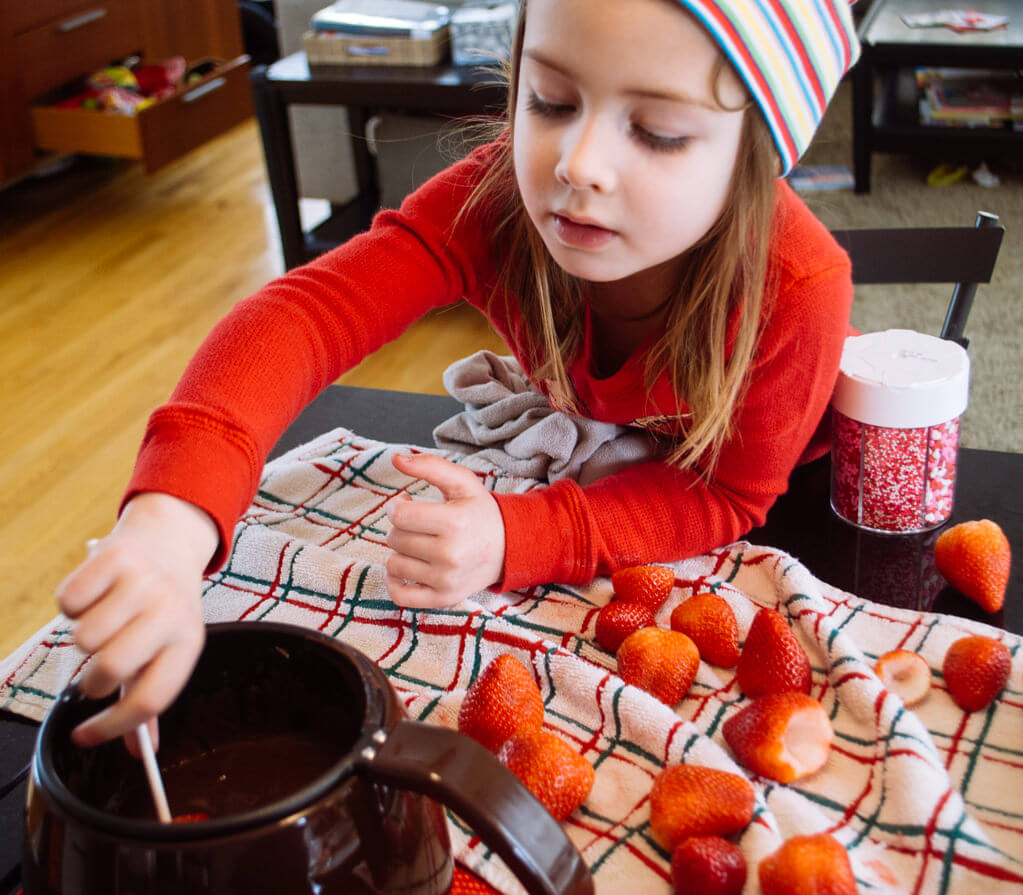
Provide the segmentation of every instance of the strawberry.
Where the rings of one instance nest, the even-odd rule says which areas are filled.
[[[471,737],[492,752],[496,752],[507,738],[520,730],[538,729],[542,726],[544,712],[542,698],[532,674],[520,661],[508,654],[502,654],[492,661],[469,688],[460,708],[458,723],[459,731]]]
[[[624,568],[612,574],[611,579],[616,598],[625,602],[641,603],[655,612],[661,607],[670,594],[675,580],[674,574],[670,569],[660,566],[648,565]]]
[[[696,675],[699,664],[699,652],[690,638],[683,634],[654,627],[645,627],[628,636],[618,649],[617,656],[618,673],[622,680],[648,692],[669,706],[675,706],[688,691]]]
[[[673,609],[670,621],[671,628],[689,636],[695,643],[703,660],[725,668],[735,667],[739,657],[737,622],[732,609],[724,599],[712,593],[703,593],[694,595]]]
[[[757,613],[751,625],[737,664],[737,680],[740,688],[745,695],[753,698],[772,693],[791,691],[809,693],[811,685],[811,668],[806,652],[782,616],[776,611],[762,608]]]
[[[671,869],[675,895],[740,895],[747,877],[747,864],[741,850],[720,836],[699,836],[688,838],[676,847],[672,855]]]
[[[541,729],[520,731],[507,739],[498,754],[498,760],[512,771],[557,821],[564,821],[588,796],[594,781],[594,769],[586,759],[557,736]]]
[[[752,786],[745,778],[719,769],[688,765],[672,765],[664,768],[655,779],[650,794],[650,826],[655,837],[666,849],[671,850],[691,836],[724,836],[737,832],[747,826],[752,818],[755,798]]]
[[[741,764],[756,774],[786,783],[813,773],[826,763],[834,735],[833,729],[826,712],[819,702],[806,694],[789,691],[760,697],[725,721],[722,729],[725,739]]]
[[[917,653],[902,649],[896,649],[886,653],[877,660],[875,671],[887,689],[895,694],[909,707],[924,698],[930,688],[931,682],[931,672],[926,660]]]
[[[762,860],[758,869],[762,895],[857,895],[857,887],[847,852],[833,837],[824,833],[792,837],[773,853]]]
[[[631,634],[641,628],[654,625],[654,612],[644,604],[631,602],[616,601],[606,604],[599,612],[596,621],[596,639],[599,645],[610,652],[616,652],[623,641]]]
[[[1003,643],[982,634],[963,638],[955,642],[946,653],[942,669],[946,687],[956,704],[965,711],[970,712],[984,709],[997,697],[1007,682],[1011,667],[1011,653]]]
[[[185,813],[173,816],[172,823],[177,824],[182,824],[208,821],[210,818],[206,812],[193,812],[191,813]]]
[[[984,519],[954,525],[939,536],[935,544],[935,564],[947,581],[987,612],[994,613],[1002,608],[1010,572],[1011,552],[1008,540],[999,525],[991,520]]]

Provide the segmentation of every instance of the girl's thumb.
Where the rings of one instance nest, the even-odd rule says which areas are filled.
[[[447,500],[474,496],[481,487],[474,472],[433,454],[425,453],[412,457],[405,457],[401,455],[394,455],[395,466],[401,471],[426,481],[440,490]],[[397,464],[401,464],[406,469],[401,469]]]

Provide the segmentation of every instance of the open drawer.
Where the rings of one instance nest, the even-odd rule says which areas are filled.
[[[213,69],[199,81],[178,89],[174,94],[132,115],[76,108],[61,108],[45,105],[33,106],[32,113],[36,147],[42,149],[71,153],[77,152],[142,160],[146,173],[151,173],[252,115],[251,89],[248,74],[249,56],[242,55]]]

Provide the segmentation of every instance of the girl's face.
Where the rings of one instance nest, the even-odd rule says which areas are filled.
[[[525,208],[556,262],[572,275],[595,282],[613,282],[645,271],[659,276],[672,271],[680,256],[706,233],[723,209],[739,145],[744,112],[722,110],[714,99],[712,71],[720,51],[704,31],[674,0],[528,0],[514,118],[513,158],[516,177]],[[725,65],[718,79],[718,95],[724,106],[742,106],[747,94],[730,68]]]

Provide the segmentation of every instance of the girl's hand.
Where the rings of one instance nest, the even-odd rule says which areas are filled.
[[[497,502],[473,472],[432,454],[420,454],[415,456],[395,455],[392,460],[395,469],[408,476],[424,480],[437,487],[444,495],[444,502],[414,501],[405,493],[387,509],[393,526],[386,543],[395,551],[386,564],[385,582],[395,604],[412,608],[434,608],[452,605],[492,585],[502,578],[505,552],[505,538],[503,520]]]
[[[205,632],[200,606],[201,576],[218,543],[218,531],[211,517],[195,506],[170,495],[152,492],[138,495],[127,504],[111,534],[89,545],[88,558],[57,587],[57,601],[62,612],[77,622],[74,636],[79,648],[93,656],[78,686],[89,698],[101,698],[122,687],[119,701],[79,725],[71,735],[76,744],[88,747],[131,732],[141,723],[151,721],[173,701],[187,680],[202,648]],[[137,747],[134,737],[127,736],[128,748]]]

